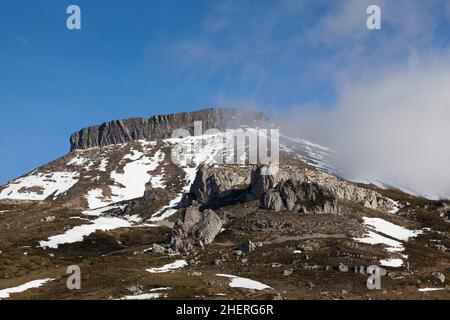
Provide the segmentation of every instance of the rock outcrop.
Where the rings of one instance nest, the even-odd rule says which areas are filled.
[[[251,174],[251,181],[247,197],[249,200],[260,199],[262,208],[278,211],[283,210],[302,212],[308,211],[316,213],[339,213],[340,211],[337,201],[339,200],[357,202],[368,208],[388,211],[393,208],[393,202],[383,196],[379,193],[370,189],[363,188],[324,172],[315,170],[294,168],[296,167],[286,165],[281,167],[276,174],[266,174],[274,171],[268,166],[259,166],[254,169]]]
[[[370,189],[361,187],[321,171],[305,168],[300,168],[289,165],[281,165],[278,171],[274,171],[270,165],[249,166],[205,165],[199,168],[195,180],[190,189],[190,193],[185,195],[182,203],[184,208],[197,203],[203,208],[213,208],[255,200],[259,200],[261,208],[276,211],[286,210],[301,213],[325,213],[340,214],[341,210],[337,202],[342,201],[356,202],[368,208],[386,211],[392,210],[394,206],[393,201]]]
[[[222,228],[222,221],[213,210],[207,209],[202,212],[196,206],[191,206],[186,209],[182,218],[177,221],[168,237],[168,243],[171,249],[177,252],[186,252],[192,249],[194,245],[202,247],[213,242],[214,238],[218,235]]]
[[[183,197],[182,204],[185,207],[192,205],[194,201],[211,208],[223,206],[222,205],[242,202],[245,198],[245,193],[250,183],[251,166],[227,165],[216,165],[212,166],[204,165],[197,170],[196,178],[190,188],[190,192]]]
[[[269,189],[264,195],[261,201],[261,208],[278,211],[283,210],[294,211],[300,213],[305,213],[309,212],[314,213],[340,213],[340,209],[337,203],[337,198],[329,189],[314,182],[301,182],[290,179],[286,181],[279,182],[274,189]]]
[[[143,197],[143,202],[145,203],[149,203],[164,200],[168,198],[169,198],[171,193],[167,190],[162,188],[153,188],[151,183],[147,183],[145,187],[145,189]]]
[[[202,121],[202,131],[214,128],[224,131],[227,129],[234,129],[243,126],[248,126],[269,127],[269,120],[263,113],[239,110],[240,109],[215,109],[211,108],[193,112],[188,112],[165,115],[159,115],[148,118],[133,118],[106,122],[102,124],[85,128],[71,135],[70,140],[71,150],[86,149],[94,147],[100,147],[129,142],[136,140],[143,140],[152,141],[161,139],[170,138],[174,130],[182,128],[188,130],[192,135],[194,132],[194,121]]]

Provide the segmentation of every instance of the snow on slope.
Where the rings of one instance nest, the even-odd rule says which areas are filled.
[[[181,268],[187,266],[187,262],[184,260],[178,260],[174,262],[164,265],[161,267],[159,267],[147,269],[145,270],[151,273],[164,273]]]
[[[153,157],[149,157],[140,152],[136,152],[131,158],[132,162],[126,164],[123,169],[124,173],[118,173],[114,170],[111,174],[111,177],[116,183],[111,189],[113,195],[111,198],[111,203],[112,203],[144,196],[145,185],[148,181],[152,181],[153,177],[147,172],[155,170],[164,158],[166,156],[161,151],[157,151]],[[164,186],[161,182],[159,177],[155,181],[158,186]]]
[[[400,242],[386,237],[372,231],[368,231],[368,233],[362,238],[354,238],[354,240],[361,243],[377,245],[375,244],[381,244],[387,246],[387,251],[392,252],[402,252],[404,249],[403,244]]]
[[[386,251],[399,254],[406,249],[401,241],[408,241],[410,238],[415,237],[423,232],[422,230],[410,230],[380,218],[375,218],[363,217],[364,223],[369,229],[365,236],[361,238],[354,238],[355,241],[362,243],[376,245],[380,244],[386,246]],[[390,267],[401,267],[404,263],[402,259],[398,258],[392,258],[380,260],[380,265]],[[407,259],[407,255],[401,254],[402,258]]]
[[[272,288],[268,286],[257,281],[232,275],[224,274],[216,274],[217,276],[229,278],[231,279],[229,286],[235,288],[244,288],[248,289],[261,290],[269,289]]]
[[[156,288],[149,290],[149,293],[145,293],[133,295],[128,295],[121,298],[118,300],[150,300],[157,299],[163,297],[167,297],[167,293],[163,292],[159,292],[169,290],[172,288],[168,287],[162,287],[160,288]]]
[[[78,182],[79,173],[75,172],[63,172],[41,173],[35,172],[21,178],[16,179],[8,183],[5,189],[0,192],[0,199],[33,200],[44,200],[51,195],[57,196],[64,193]]]
[[[100,217],[94,220],[93,220],[91,224],[80,225],[68,230],[62,234],[50,237],[48,240],[39,242],[40,246],[44,248],[51,248],[56,249],[62,244],[73,243],[83,241],[84,237],[89,235],[93,233],[97,230],[105,231],[114,229],[122,227],[128,227],[132,224],[127,220],[115,217]]]
[[[401,267],[403,264],[403,260],[401,259],[384,259],[379,261],[381,266],[394,267]]]
[[[29,289],[41,287],[41,286],[50,281],[52,281],[55,279],[47,278],[46,279],[42,279],[36,280],[31,281],[16,287],[9,288],[0,290],[0,300],[2,299],[9,298],[11,294],[24,292],[25,291]]]
[[[403,241],[408,241],[410,237],[415,237],[423,232],[420,230],[410,230],[387,221],[383,219],[377,218],[373,218],[363,217],[364,224],[371,227],[377,232],[384,234],[396,239]]]
[[[166,205],[153,214],[149,221],[153,222],[160,221],[166,219],[172,215],[177,211],[177,206],[181,200],[184,193],[189,192],[191,186],[195,179],[198,167],[202,164],[214,164],[217,158],[223,155],[224,144],[220,142],[223,138],[225,134],[221,133],[220,134],[196,136],[191,136],[183,138],[175,138],[163,140],[167,143],[183,152],[172,154],[174,158],[173,160],[182,168],[185,174],[184,185],[180,193],[179,193]]]
[[[63,194],[77,184],[81,177],[88,178],[92,187],[85,191],[90,210],[117,202],[143,196],[145,184],[150,181],[153,187],[165,187],[164,172],[156,174],[151,172],[164,160],[165,154],[160,150],[154,150],[157,142],[135,141],[130,144],[140,144],[140,150],[131,150],[121,161],[125,162],[123,171],[115,169],[111,158],[117,152],[127,147],[128,143],[77,151],[69,154],[69,158],[65,164],[58,163],[60,167],[53,172],[49,172],[49,168],[40,168],[25,176],[11,181],[0,188],[0,199],[31,200],[46,200],[51,194],[55,197]],[[192,136],[179,139],[167,139],[162,141],[166,146],[186,148],[193,151],[187,163],[181,166],[186,174],[184,191],[188,191],[190,186],[194,179],[197,167],[203,163],[214,164],[219,157],[223,157],[226,146],[223,140],[227,133],[219,133],[210,135]],[[304,140],[281,136],[281,143],[285,142],[290,144],[293,149],[289,150],[300,154],[302,159],[319,167],[326,167],[325,160],[332,151]],[[104,173],[108,174],[108,170],[113,170],[109,173],[110,181],[99,180],[99,174]],[[106,195],[102,191],[104,187],[110,188],[111,192]],[[281,150],[288,150],[287,146],[281,146]],[[176,203],[175,198],[171,205]],[[178,194],[177,199],[181,199]]]
[[[287,152],[291,154],[295,154],[299,159],[314,167],[324,170],[331,173],[337,173],[336,169],[333,164],[333,163],[337,156],[334,150],[328,148],[311,142],[300,138],[285,136],[287,135],[280,134],[280,150]]]

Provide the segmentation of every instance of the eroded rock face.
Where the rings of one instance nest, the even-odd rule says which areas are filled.
[[[252,167],[248,166],[232,166],[228,165],[210,166],[204,165],[198,170],[197,175],[188,195],[184,197],[183,202],[184,208],[198,202],[204,208],[215,208],[227,205],[255,200],[259,200],[261,208],[276,211],[286,210],[301,213],[318,213],[337,214],[341,212],[338,204],[338,200],[356,202],[368,208],[386,211],[393,209],[394,203],[374,190],[363,188],[324,172],[317,170],[286,165],[281,165],[278,171],[272,170],[271,166],[265,165]]]
[[[165,115],[159,115],[148,118],[134,118],[107,122],[97,126],[85,128],[71,135],[70,140],[71,146],[71,150],[86,149],[94,147],[101,147],[116,144],[124,143],[136,140],[144,140],[151,141],[170,138],[174,130],[179,129],[187,129],[192,135],[194,130],[194,121],[201,121],[203,130],[215,128],[223,131],[238,128],[244,125],[251,126],[265,127],[269,125],[269,120],[264,114],[257,112],[245,111],[238,109],[214,109],[210,108],[194,112],[188,112]]]
[[[281,196],[279,192],[273,189],[272,189],[270,190],[269,190],[264,194],[262,198],[261,205],[262,208],[277,211],[277,212],[284,208],[283,203]]]
[[[267,191],[264,195],[261,202],[261,208],[278,211],[282,210],[295,211],[301,213],[311,212],[314,213],[341,213],[335,195],[326,188],[316,183],[304,182],[299,182],[290,179],[286,181],[278,183],[276,187]]]
[[[195,179],[190,189],[190,191],[195,197],[197,201],[204,203],[216,199],[223,199],[231,195],[233,190],[245,189],[250,183],[250,175],[251,167],[242,167],[235,165],[223,165],[221,166],[203,166],[199,168]]]
[[[182,203],[182,207],[187,207],[196,203],[200,203],[205,207],[213,208],[223,206],[227,204],[239,203],[244,201],[246,190],[250,183],[250,174],[252,168],[248,166],[228,165],[218,165],[212,166],[204,165],[199,168],[194,181],[190,188],[190,192],[183,197]]]
[[[178,220],[175,224],[168,238],[168,242],[172,250],[179,252],[186,252],[192,249],[195,244],[202,247],[213,242],[214,238],[218,235],[222,228],[222,221],[213,210],[208,209],[201,212],[199,211],[198,207],[192,206],[186,209],[184,213],[183,218]]]
[[[281,167],[277,173],[272,175],[264,175],[263,173],[271,170],[266,166],[260,166],[255,168],[252,172],[248,198],[253,199],[261,199],[261,204],[262,208],[278,211],[282,210],[297,211],[307,210],[317,213],[340,213],[340,210],[336,200],[342,200],[356,202],[361,204],[368,208],[387,211],[393,208],[394,203],[377,192],[370,189],[362,188],[351,183],[321,171],[297,168],[287,165]]]

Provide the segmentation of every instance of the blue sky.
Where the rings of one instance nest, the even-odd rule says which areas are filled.
[[[294,108],[330,109],[336,104],[347,79],[368,78],[373,70],[392,65],[402,65],[414,55],[431,54],[448,49],[450,7],[446,1],[370,1],[382,7],[382,31],[369,31],[366,27],[366,9],[369,1],[359,0],[337,1],[332,0],[224,1],[166,1],[47,0],[43,1],[3,0],[0,12],[0,104],[2,119],[0,130],[0,184],[67,153],[69,135],[83,127],[114,119],[193,110],[211,106],[249,107],[282,114]],[[66,7],[71,4],[80,5],[82,13],[82,31],[66,30]]]

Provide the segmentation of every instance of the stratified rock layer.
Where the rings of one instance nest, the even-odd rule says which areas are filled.
[[[213,109],[211,108],[198,111],[153,116],[149,118],[133,118],[106,122],[102,124],[85,128],[71,135],[70,140],[71,150],[86,149],[96,147],[100,147],[123,143],[136,140],[143,140],[152,141],[162,139],[171,138],[174,130],[179,129],[185,129],[189,131],[191,135],[194,134],[194,121],[202,121],[202,131],[214,128],[224,131],[227,129],[234,129],[244,126],[265,127],[269,127],[269,120],[263,113],[246,111],[235,109]]]

